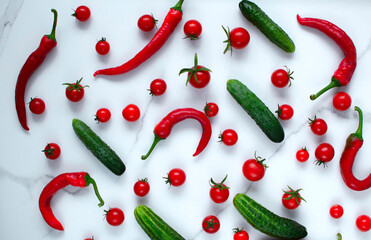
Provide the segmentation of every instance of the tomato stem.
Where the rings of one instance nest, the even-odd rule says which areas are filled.
[[[90,176],[87,172],[85,177],[86,185],[84,186],[89,186],[87,185],[92,184],[94,189],[95,194],[99,200],[101,202],[97,205],[100,207],[102,207],[104,204],[104,202],[100,195],[98,190],[97,185],[94,179],[90,177]]]
[[[233,48],[231,46],[230,34],[230,30],[228,26],[227,28],[229,29],[227,31],[223,25],[222,26],[222,27],[227,36],[227,40],[223,41],[223,43],[227,43],[227,45],[223,53],[224,55],[230,48],[231,52],[231,57],[232,55],[232,50]]]
[[[147,154],[146,155],[142,155],[141,158],[142,160],[146,160],[149,156],[159,141],[164,140],[164,138],[162,138],[158,137],[155,133],[155,137],[153,142]]]
[[[332,78],[330,83],[325,87],[318,92],[318,93],[310,95],[310,99],[313,100],[317,99],[318,97],[327,91],[335,87],[339,87],[342,86],[338,80],[334,78]]]

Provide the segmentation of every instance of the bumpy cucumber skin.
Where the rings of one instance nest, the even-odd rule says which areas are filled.
[[[91,128],[82,121],[78,119],[73,119],[72,124],[74,130],[76,134],[79,138],[84,144],[100,162],[116,175],[121,175],[125,172],[126,168],[124,164],[118,155],[94,132],[91,129]]]
[[[279,216],[270,211],[249,197],[241,193],[239,193],[234,197],[233,202],[234,206],[250,225],[256,229],[266,234],[275,238],[284,240],[301,239],[307,236],[307,231],[305,227],[293,220]]]
[[[252,118],[261,129],[271,141],[278,143],[283,141],[284,137],[284,132],[282,127],[279,121],[263,102],[251,91],[243,84],[240,81],[233,79],[227,81],[227,89],[233,97],[241,106]]]
[[[172,228],[157,215],[153,211],[152,209],[144,205],[140,205],[135,208],[134,213],[136,219],[138,223],[150,238],[152,240],[186,240],[180,235]]]
[[[288,53],[293,53],[295,50],[295,45],[294,43],[285,31],[266,15],[264,11],[258,7],[255,3],[250,1],[244,0],[239,3],[239,7],[241,12],[245,18],[258,28],[268,39],[276,45],[283,50]]]

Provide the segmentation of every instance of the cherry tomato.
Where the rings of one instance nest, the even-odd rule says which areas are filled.
[[[109,224],[113,226],[118,226],[123,223],[123,222],[125,218],[124,213],[121,209],[117,208],[111,208],[107,211],[105,211],[106,213],[106,219]]]
[[[278,69],[273,72],[271,76],[271,81],[274,86],[280,88],[282,88],[288,85],[291,86],[291,80],[293,80],[292,74],[295,72],[291,71],[285,66],[286,68],[286,70],[282,69]]]
[[[245,48],[248,44],[250,40],[250,36],[247,30],[243,28],[240,27],[232,29],[232,31],[229,30],[229,26],[227,31],[224,27],[223,25],[222,27],[225,32],[227,36],[227,40],[224,41],[224,43],[227,43],[227,47],[225,48],[224,53],[225,53],[230,49],[232,55],[232,48],[239,49]]]
[[[225,202],[228,199],[229,195],[229,187],[227,187],[224,183],[227,177],[227,176],[221,181],[223,182],[218,183],[214,182],[214,181],[211,177],[210,182],[211,188],[209,194],[212,200],[216,203],[221,203]]]
[[[359,230],[363,232],[366,232],[370,230],[371,228],[371,218],[369,216],[365,215],[360,215],[356,220],[356,225]]]
[[[351,105],[352,101],[350,95],[345,92],[339,92],[335,94],[333,98],[333,104],[334,108],[340,111],[344,111],[348,109]]]
[[[283,120],[287,120],[291,119],[294,113],[294,112],[293,108],[289,105],[288,104],[284,104],[280,106],[278,106],[278,110],[275,112],[277,113],[279,118]]]
[[[90,237],[92,238],[87,238],[84,240],[94,240],[94,237]]]
[[[186,38],[191,38],[189,39],[193,40],[199,39],[199,37],[202,31],[202,27],[200,23],[196,20],[189,20],[184,24],[184,28],[183,29],[186,36]]]
[[[208,102],[204,108],[204,111],[206,115],[206,116],[211,117],[213,117],[217,115],[219,111],[219,108],[217,104],[212,102],[209,103]]]
[[[309,153],[307,148],[305,147],[297,151],[296,155],[296,159],[300,162],[304,162],[308,160],[309,158]]]
[[[220,223],[219,219],[215,216],[214,215],[210,215],[206,217],[205,217],[202,222],[202,227],[204,231],[211,234],[216,232],[218,231],[220,227]]]
[[[164,182],[171,184],[169,185],[174,186],[176,187],[180,186],[184,183],[186,179],[186,175],[184,171],[182,169],[178,168],[173,168],[175,169],[170,170],[167,177],[163,177],[167,180]]]
[[[342,217],[342,216],[344,212],[343,207],[340,205],[336,204],[334,205],[330,208],[329,212],[332,217],[337,219],[338,218]]]
[[[295,209],[300,205],[302,199],[303,200],[304,200],[299,193],[302,189],[294,190],[292,188],[288,187],[289,189],[289,191],[284,191],[284,193],[282,197],[282,203],[285,208],[290,209],[290,210]]]
[[[153,30],[158,20],[157,20],[151,15],[148,14],[141,16],[138,20],[137,26],[138,24],[139,29],[145,32],[149,32],[149,31]]]
[[[179,73],[179,75],[183,73],[188,72],[186,84],[186,86],[189,82],[193,87],[198,88],[203,88],[209,84],[210,80],[210,74],[211,70],[203,66],[199,65],[198,64],[197,54],[195,54],[194,59],[194,67],[190,68],[183,68]]]
[[[49,143],[45,146],[44,150],[42,150],[47,158],[53,160],[57,159],[60,155],[61,154],[61,150],[58,144],[54,143]]]
[[[44,112],[45,108],[45,103],[42,99],[38,98],[31,98],[31,101],[29,103],[29,108],[32,113],[37,114],[42,114]]]
[[[161,79],[156,79],[151,82],[149,92],[150,90],[150,94],[155,96],[159,96],[165,93],[166,89],[167,89],[167,85],[165,81]]]
[[[140,116],[140,112],[139,108],[135,105],[133,104],[129,104],[124,108],[122,112],[122,117],[123,115],[124,119],[130,122],[133,122],[138,120]]]
[[[335,152],[333,147],[331,144],[327,143],[320,143],[322,144],[318,145],[315,151],[316,163],[318,165],[324,164],[332,160],[334,156]]]
[[[255,158],[246,160],[242,167],[242,170],[243,174],[248,180],[253,181],[258,181],[262,179],[263,178],[265,174],[265,170],[268,166],[264,164],[265,159],[263,159],[255,154]]]
[[[87,21],[90,17],[91,13],[90,9],[86,6],[79,6],[72,15],[72,16],[76,17],[77,20],[82,21]]]
[[[317,135],[322,135],[326,133],[327,131],[327,124],[324,120],[320,118],[316,118],[316,115],[315,117],[312,121],[312,119],[309,119],[309,125],[313,133]]]
[[[233,231],[234,233],[233,240],[249,240],[249,236],[247,232],[245,230],[237,228],[234,228]]]
[[[232,146],[232,145],[236,144],[237,140],[238,140],[238,136],[236,132],[232,129],[226,129],[219,135],[220,141],[218,142],[223,142],[224,144],[228,146]]]
[[[96,52],[101,55],[105,55],[109,52],[110,48],[110,44],[106,41],[106,38],[103,38],[97,42],[95,46]]]
[[[147,178],[143,178],[145,179],[138,180],[134,185],[134,191],[137,196],[142,197],[146,196],[150,190],[150,186]]]
[[[103,123],[108,121],[111,117],[111,113],[109,109],[105,108],[102,108],[98,109],[95,116],[95,120],[98,122],[102,122]]]
[[[73,102],[77,102],[81,100],[83,98],[84,94],[84,88],[89,86],[87,85],[83,86],[80,84],[83,78],[80,78],[82,79],[76,81],[76,83],[65,83],[62,85],[67,85],[65,94],[66,94],[67,99]]]

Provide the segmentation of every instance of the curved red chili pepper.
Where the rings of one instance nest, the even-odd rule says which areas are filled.
[[[203,129],[202,135],[198,146],[193,156],[196,156],[203,151],[203,150],[207,145],[211,137],[212,131],[211,125],[209,120],[204,113],[195,109],[191,108],[183,108],[181,109],[177,109],[171,112],[166,116],[155,126],[154,133],[155,136],[154,141],[150,149],[147,154],[142,156],[142,160],[146,160],[151,153],[158,142],[167,138],[170,134],[173,126],[179,122],[189,118],[197,120],[201,125]]]
[[[357,56],[356,49],[353,42],[349,36],[341,29],[337,26],[330,22],[325,20],[313,18],[302,18],[297,14],[297,19],[300,24],[306,26],[314,28],[324,33],[334,41],[340,47],[343,52],[345,56],[334,73],[331,80],[330,84],[328,85],[317,93],[310,96],[311,101],[317,98],[322,94],[331,88],[343,86],[347,85],[350,81],[355,70],[357,63]]]
[[[48,35],[44,35],[41,40],[39,46],[27,59],[19,73],[16,85],[15,92],[15,99],[16,109],[19,121],[23,128],[28,131],[29,129],[27,123],[25,101],[24,99],[26,86],[28,81],[34,72],[43,62],[47,55],[57,44],[55,36],[55,32],[57,23],[57,17],[58,15],[56,9],[51,9],[54,15],[53,27],[51,33]]]
[[[184,0],[180,0],[174,7],[170,9],[162,25],[148,44],[135,56],[132,59],[120,66],[111,68],[103,69],[99,70],[94,73],[94,77],[98,75],[116,75],[125,73],[130,71],[134,69],[140,65],[148,59],[155,53],[163,46],[178,24],[182,18],[182,12],[181,8]]]
[[[98,205],[100,207],[104,205],[104,201],[99,194],[96,183],[93,178],[91,178],[89,174],[85,172],[76,172],[72,173],[64,173],[56,177],[49,182],[44,188],[40,196],[39,201],[39,208],[42,215],[47,224],[53,228],[58,230],[63,231],[64,229],[61,223],[56,219],[50,206],[51,201],[53,196],[60,190],[65,187],[69,185],[76,187],[80,187],[82,188],[92,184],[94,188],[95,193],[98,198],[100,202]]]
[[[359,123],[358,128],[356,132],[348,136],[344,150],[340,159],[340,168],[342,177],[346,185],[351,189],[357,191],[362,191],[367,189],[371,187],[371,174],[363,180],[359,180],[354,176],[352,171],[353,165],[356,155],[363,144],[362,130],[363,122],[363,115],[361,110],[359,107],[355,107],[355,109],[359,115]]]

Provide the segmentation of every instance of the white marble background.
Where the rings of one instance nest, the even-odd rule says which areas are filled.
[[[371,232],[363,233],[355,227],[355,219],[362,214],[370,214],[371,191],[355,192],[345,187],[340,175],[338,162],[347,136],[356,130],[358,116],[352,109],[356,104],[364,110],[364,144],[357,157],[353,171],[361,179],[371,172],[371,125],[369,101],[371,49],[371,2],[366,0],[293,1],[289,0],[259,2],[260,7],[287,31],[296,44],[295,54],[286,54],[272,44],[240,14],[237,0],[227,1],[185,0],[183,20],[163,48],[143,65],[128,74],[112,77],[92,77],[93,72],[99,68],[118,65],[129,59],[150,40],[154,33],[143,34],[136,26],[137,19],[143,14],[152,13],[161,24],[168,10],[176,1],[92,0],[88,1],[2,0],[0,4],[0,101],[1,117],[0,132],[2,137],[0,147],[0,239],[9,240],[32,239],[84,239],[93,235],[97,239],[148,239],[134,218],[133,211],[138,204],[147,204],[186,239],[233,239],[233,227],[244,227],[253,239],[266,240],[270,239],[248,225],[233,207],[232,198],[238,192],[246,193],[266,207],[279,215],[292,218],[306,226],[309,233],[307,239],[336,239],[336,233],[342,232],[344,239],[371,240]],[[59,14],[56,36],[58,44],[30,80],[26,92],[26,100],[37,95],[46,101],[47,111],[38,117],[27,113],[30,132],[26,133],[18,122],[14,105],[14,89],[19,70],[30,53],[36,49],[42,36],[50,32],[52,21],[51,7],[57,9]],[[273,112],[278,104],[291,103],[295,112],[293,119],[282,123],[286,134],[284,142],[277,144],[270,142],[250,118],[231,97],[224,87],[229,78],[240,79],[261,98]],[[339,48],[320,32],[299,25],[296,21],[297,12],[302,16],[322,18],[333,22],[346,31],[354,41],[358,52],[358,65],[351,83],[340,89],[333,90],[313,102],[308,96],[327,84],[343,55]],[[213,135],[208,147],[196,158],[192,157],[200,136],[200,126],[194,121],[185,121],[177,125],[168,139],[159,143],[152,155],[147,161],[141,161],[140,156],[146,152],[152,142],[154,125],[173,109],[184,107],[202,109],[206,101],[215,101],[220,107],[219,115],[212,119]],[[52,229],[44,222],[38,208],[38,198],[42,188],[60,172],[87,171],[97,182],[106,204],[101,210],[96,206],[97,201],[91,188],[83,189],[68,188],[55,196],[52,202],[53,211],[65,228],[64,233]],[[120,178],[115,176],[103,167],[79,141],[72,130],[71,122],[74,117],[82,119],[121,156],[128,169]],[[199,63],[213,70],[211,82],[205,89],[199,90],[185,86],[185,76],[177,76],[180,68],[192,66],[195,51],[199,57]],[[252,40],[246,49],[223,55],[225,36],[220,25],[247,28]],[[264,179],[252,184],[242,176],[241,167],[245,160],[252,157],[255,151],[267,160],[268,167]],[[231,194],[228,202],[218,205],[209,199],[209,179],[222,180],[227,173]],[[89,86],[81,103],[69,103],[65,97],[62,83],[75,81],[82,77]],[[288,185],[294,188],[303,188],[302,195],[307,201],[294,211],[285,210],[281,203],[282,190]],[[295,71],[292,88],[275,89],[270,82],[270,73],[284,65]],[[315,147],[322,142],[329,142],[335,147],[335,157],[326,169],[313,164]],[[203,25],[202,38],[194,43],[183,39],[182,25],[189,19],[198,19]],[[183,168],[187,175],[186,183],[178,188],[166,186],[162,178],[173,167]],[[104,219],[102,211],[110,206],[123,208],[126,218],[120,227],[109,226]],[[351,109],[341,113],[332,108],[332,96],[339,90],[348,91],[353,101]],[[325,119],[330,127],[323,137],[313,135],[307,125],[307,118],[315,115]],[[219,131],[232,127],[239,133],[239,141],[235,146],[227,147],[217,143]],[[201,219],[210,214],[218,215],[222,228],[214,235],[204,233],[201,228]],[[168,84],[167,92],[162,97],[150,97],[146,89],[154,78],[163,78]],[[134,123],[125,122],[121,115],[122,108],[131,103],[137,104],[142,112],[140,120]],[[148,177],[151,185],[151,192],[144,199],[137,198],[132,189],[136,179]],[[49,142],[58,142],[62,149],[62,156],[56,161],[48,161],[40,150]],[[90,6],[92,18],[84,24],[69,16],[76,7],[83,4]],[[95,124],[93,115],[99,107],[108,107],[112,113],[112,119],[106,124]],[[98,56],[94,48],[96,41],[103,36],[111,43],[111,52],[106,56]],[[295,160],[295,152],[306,145],[311,154],[309,162],[300,163]],[[332,219],[327,211],[335,203],[343,205],[345,212],[341,219]]]

